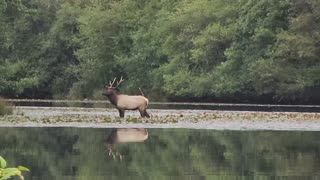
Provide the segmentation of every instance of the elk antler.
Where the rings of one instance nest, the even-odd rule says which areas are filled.
[[[120,162],[123,158],[123,157],[117,150],[115,154],[113,151],[113,147],[111,146],[109,147],[108,148],[108,152],[109,150],[108,155],[113,157],[113,159],[116,159],[117,156],[119,156]]]
[[[109,81],[109,86],[105,86],[108,88],[112,88],[115,82],[117,83],[116,86],[113,87],[117,87],[124,81],[125,81],[122,76],[121,76],[120,80],[116,82],[116,78],[117,80],[116,76],[111,83],[111,81]]]
[[[122,76],[121,77],[119,81],[117,81],[117,83],[116,87],[118,87],[124,80]]]
[[[109,81],[109,86],[105,86],[111,88],[115,82],[116,80],[116,76],[111,83],[111,81]]]

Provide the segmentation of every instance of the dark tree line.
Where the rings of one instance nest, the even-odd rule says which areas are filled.
[[[320,103],[320,0],[314,0],[201,0],[183,0],[179,1],[161,0],[142,0],[138,1],[124,0],[110,0],[106,1],[96,0],[0,0],[0,95],[4,97],[31,98],[101,98],[101,92],[106,82],[122,74],[128,81],[122,85],[122,91],[129,93],[139,93],[138,86],[153,100],[215,101],[228,102]]]

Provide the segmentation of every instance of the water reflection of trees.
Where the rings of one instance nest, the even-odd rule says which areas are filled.
[[[73,146],[78,140],[78,135],[64,129],[42,128],[0,128],[0,145],[0,153],[8,159],[13,164],[17,165],[22,164],[27,164],[25,165],[33,171],[27,174],[27,180],[35,174],[41,177],[45,177],[48,179],[52,179],[57,176],[62,176],[63,173],[68,170],[70,166],[74,166],[69,172],[70,174],[74,174],[76,170],[76,166],[64,162],[71,162],[72,154],[76,154],[77,150]]]
[[[320,174],[320,143],[318,139],[320,133],[316,132],[242,132],[175,129],[149,129],[148,140],[143,143],[117,143],[117,150],[126,157],[121,161],[109,156],[105,147],[106,139],[112,134],[111,129],[84,129],[62,128],[0,128],[0,152],[12,165],[23,164],[33,170],[30,174],[50,180],[74,175],[82,178],[113,176],[114,179],[123,179],[123,176],[152,176],[152,180],[166,176],[179,176],[183,177],[191,175],[196,176],[210,177],[214,175],[218,177],[230,176],[231,177],[244,175],[252,176],[276,175],[281,176],[312,175]]]

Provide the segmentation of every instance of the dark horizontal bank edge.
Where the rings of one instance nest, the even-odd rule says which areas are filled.
[[[183,102],[150,102],[149,108],[156,109],[188,109],[211,110],[216,110],[239,111],[251,111],[282,112],[320,112],[320,105],[287,105],[265,104],[243,104],[221,103],[205,103]],[[48,106],[53,107],[51,106],[64,107],[64,106],[71,107],[76,106],[86,107],[90,108],[95,104],[105,105],[105,107],[112,107],[109,101],[105,100],[60,100],[38,99],[2,99],[16,106]]]

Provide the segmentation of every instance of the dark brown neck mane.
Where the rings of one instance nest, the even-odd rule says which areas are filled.
[[[112,130],[108,137],[107,136],[107,140],[106,140],[108,144],[114,144],[117,138],[117,129],[112,129]]]
[[[108,95],[107,96],[110,101],[113,105],[117,105],[117,97],[118,93],[116,92],[114,92]]]

